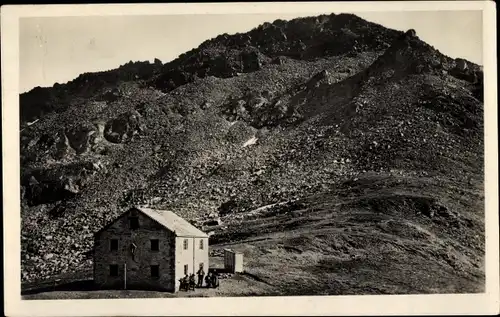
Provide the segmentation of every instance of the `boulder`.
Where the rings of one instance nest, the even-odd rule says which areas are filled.
[[[67,130],[65,134],[69,145],[77,154],[82,154],[86,152],[90,148],[94,141],[98,133],[98,128],[90,124],[79,124]]]
[[[270,102],[264,96],[260,95],[257,95],[255,96],[250,97],[247,104],[251,112],[259,111],[260,110]]]
[[[242,65],[242,68],[243,72],[251,72],[260,70],[265,62],[263,57],[259,52],[258,50],[252,50],[250,51],[242,52],[240,56]]]
[[[104,132],[104,136],[109,142],[116,143],[122,143],[129,139],[134,135],[141,131],[141,115],[136,111],[130,111],[125,113],[124,113],[115,118],[108,121],[105,126]]]
[[[106,91],[102,94],[98,100],[103,101],[109,102],[113,102],[119,99],[121,95],[121,94],[118,88],[114,88]]]
[[[161,66],[164,64],[157,58],[155,58],[154,61],[154,65],[157,66]]]
[[[207,75],[216,76],[214,77],[224,78],[233,77],[237,75],[238,71],[235,64],[231,63],[225,55],[219,55],[209,62],[209,71]]]
[[[218,210],[219,214],[223,215],[228,214],[234,212],[238,206],[238,202],[234,200],[230,200],[221,204],[221,205]]]
[[[21,184],[26,187],[25,196],[29,205],[36,205],[64,201],[75,197],[93,176],[96,172],[93,162],[78,162],[80,163],[61,164],[51,168],[41,168],[25,172],[21,179]]]
[[[331,84],[331,81],[330,74],[327,70],[323,70],[315,75],[310,79],[306,85],[310,89],[318,87],[322,84]]]
[[[465,80],[475,84],[479,82],[482,78],[482,71],[476,67],[475,68],[465,60],[458,57],[455,61],[455,66],[451,70],[449,74],[459,79]]]
[[[210,219],[203,222],[203,226],[218,226],[222,224],[222,222],[220,218],[218,217],[216,218]]]
[[[49,253],[43,256],[43,257],[45,261],[47,261],[53,258],[54,256],[54,254],[53,253]]]
[[[61,159],[65,157],[69,152],[70,146],[69,140],[67,137],[66,133],[61,128],[61,130],[57,132],[55,140],[55,148],[54,157],[57,159]]]
[[[455,67],[455,71],[460,72],[464,72],[468,70],[468,65],[466,60],[460,58],[456,58],[458,59],[455,59],[455,63],[456,63]]]
[[[416,31],[413,29],[409,29],[409,30],[405,32],[405,36],[408,37],[416,37]]]
[[[64,182],[64,190],[70,193],[71,194],[78,194],[80,191],[80,189],[76,182],[73,178],[67,178]]]
[[[282,56],[278,56],[274,58],[271,62],[272,64],[279,65],[284,65],[286,63],[286,59]]]

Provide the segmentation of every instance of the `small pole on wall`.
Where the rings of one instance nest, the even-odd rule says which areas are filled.
[[[127,266],[125,262],[124,267],[124,288],[126,291],[127,287]]]

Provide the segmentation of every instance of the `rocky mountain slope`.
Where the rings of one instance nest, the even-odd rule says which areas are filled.
[[[69,83],[47,88],[38,88],[21,95],[22,280],[31,281],[87,267],[91,262],[92,234],[129,206],[139,204],[172,209],[211,233],[211,244],[228,243],[281,232],[290,232],[322,222],[314,214],[348,217],[342,220],[345,229],[356,223],[364,223],[365,238],[378,239],[377,249],[384,250],[382,237],[390,232],[395,240],[414,231],[415,236],[394,251],[406,271],[395,284],[403,282],[416,266],[433,268],[428,278],[447,282],[432,288],[475,291],[484,283],[483,156],[483,132],[482,67],[461,59],[452,59],[420,40],[413,30],[406,32],[391,30],[349,14],[335,14],[264,24],[245,34],[223,35],[207,41],[169,63],[132,62],[110,71],[82,75]],[[361,252],[363,244],[356,232],[345,232],[332,249],[328,246],[330,264]],[[423,260],[417,264],[402,259],[413,257],[407,248],[409,243],[420,244]],[[258,220],[297,216],[299,220],[291,228],[272,220],[264,227]],[[316,235],[319,229],[313,226],[307,239],[330,245],[332,240]],[[442,276],[459,270],[470,286]],[[313,293],[321,293],[332,287],[320,282]],[[429,236],[442,242],[430,248]],[[323,224],[332,231],[338,224]],[[437,269],[432,266],[437,261],[445,261]],[[382,219],[380,213],[392,215]]]

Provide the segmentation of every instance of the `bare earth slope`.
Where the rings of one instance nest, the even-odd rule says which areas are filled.
[[[420,40],[412,31],[405,33],[387,29],[350,15],[334,15],[265,24],[246,34],[225,35],[209,41],[168,64],[131,63],[109,72],[83,75],[71,83],[50,88],[38,88],[21,96],[22,278],[26,283],[91,266],[92,234],[133,203],[172,209],[211,233],[212,252],[228,244],[245,252],[247,273],[268,285],[252,292],[256,294],[322,294],[478,292],[484,289],[483,129],[482,68],[461,59],[453,60]],[[208,227],[210,220],[220,216],[222,224]]]

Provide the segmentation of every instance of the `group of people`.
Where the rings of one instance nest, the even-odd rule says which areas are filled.
[[[194,290],[195,288],[195,276],[196,275],[192,274],[188,276],[187,273],[184,277],[179,280],[180,282],[180,290],[184,290],[187,291],[191,289]]]
[[[217,273],[213,272],[208,272],[204,279],[205,279],[205,283],[207,288],[218,288],[219,284],[218,277]],[[199,277],[199,281],[200,280],[200,275]],[[202,279],[203,277],[203,276],[201,277]],[[200,287],[202,287],[201,285]]]
[[[204,280],[207,288],[216,288],[219,286],[218,275],[217,273],[209,271],[205,277],[205,273],[202,267],[198,272],[197,272],[198,278],[197,285],[195,282],[195,274],[186,275],[180,279],[180,289],[186,291],[195,289],[195,287],[202,288]]]

